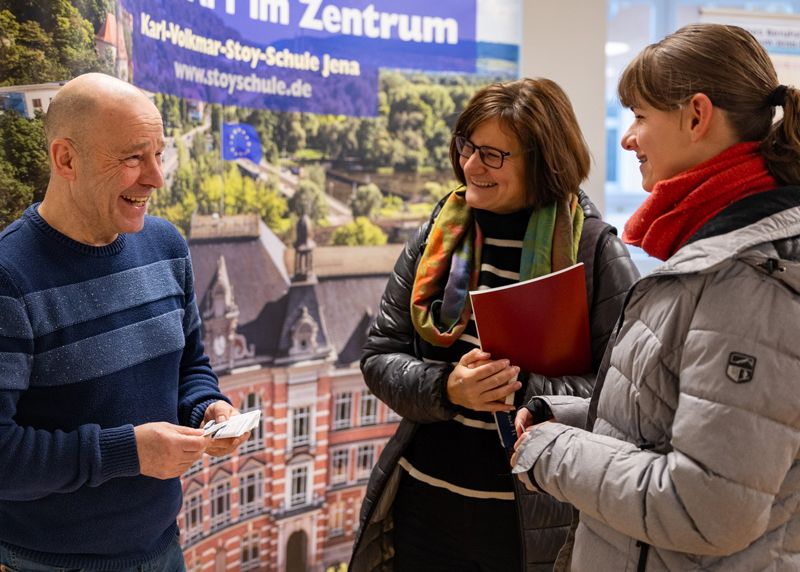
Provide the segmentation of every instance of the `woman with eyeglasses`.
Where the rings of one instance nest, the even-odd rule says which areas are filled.
[[[377,570],[414,571],[509,571],[550,569],[565,538],[572,516],[571,507],[544,496],[526,495],[511,476],[508,457],[499,440],[493,412],[512,410],[535,395],[591,395],[595,373],[551,379],[481,352],[468,301],[468,290],[506,285],[560,270],[581,261],[585,264],[594,369],[598,366],[625,293],[638,274],[624,246],[579,187],[589,171],[589,154],[568,98],[558,85],[544,78],[489,85],[476,93],[457,120],[449,154],[456,176],[463,187],[445,197],[401,254],[386,289],[377,319],[370,331],[360,366],[371,391],[403,417],[397,432],[385,448],[370,478],[350,568],[354,572]],[[514,405],[506,404],[506,397],[513,394]]]

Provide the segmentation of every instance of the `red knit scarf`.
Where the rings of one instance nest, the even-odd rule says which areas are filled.
[[[627,222],[624,229],[623,240],[629,244],[642,247],[648,254],[662,260],[669,258],[698,230],[715,215],[729,205],[748,196],[776,188],[776,182],[767,170],[763,156],[757,152],[758,142],[747,142],[734,145],[715,157],[670,179],[657,183],[648,197]]]

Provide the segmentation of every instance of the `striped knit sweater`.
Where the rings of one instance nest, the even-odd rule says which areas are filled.
[[[415,478],[465,496],[506,500],[514,500],[509,461],[500,443],[493,414],[461,408],[453,420],[420,425],[401,463]],[[487,211],[475,210],[475,217],[484,235],[479,284],[480,290],[518,282],[523,238],[530,215],[529,210],[507,215],[496,215]],[[421,343],[422,354],[425,360],[455,363],[466,353],[479,345],[475,320],[471,319],[461,337],[449,348],[437,347],[425,342]],[[524,385],[516,394],[519,399],[526,393]]]
[[[209,403],[223,398],[203,348],[187,244],[170,223],[148,216],[140,233],[119,236],[113,244],[95,248],[71,240],[48,225],[33,206],[0,234],[0,540],[31,559],[55,566],[115,569],[133,566],[160,553],[177,534],[175,520],[182,501],[179,479],[161,480],[140,476],[133,426],[160,420],[198,427]]]

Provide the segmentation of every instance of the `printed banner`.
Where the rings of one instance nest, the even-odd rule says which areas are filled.
[[[385,67],[435,72],[475,73],[476,65],[476,0],[403,0],[197,0],[123,0],[123,26],[128,27],[132,48],[132,82],[143,89],[226,105],[354,116],[377,116],[378,68]]]
[[[787,85],[800,86],[800,21],[789,17],[784,14],[773,14],[762,12],[703,8],[700,13],[700,21],[736,25],[747,29],[767,50],[773,62],[780,82]]]

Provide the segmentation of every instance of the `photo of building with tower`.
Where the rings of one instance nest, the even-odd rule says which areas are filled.
[[[204,342],[223,391],[242,412],[262,409],[262,424],[236,454],[220,458],[206,456],[183,475],[184,507],[179,519],[187,567],[191,571],[253,570],[310,571],[338,570],[348,561],[366,481],[387,439],[393,434],[399,418],[367,390],[358,365],[361,347],[401,244],[373,247],[316,247],[308,217],[299,219],[293,248],[287,248],[256,215],[194,217],[189,242],[195,273],[197,297],[204,324]]]

